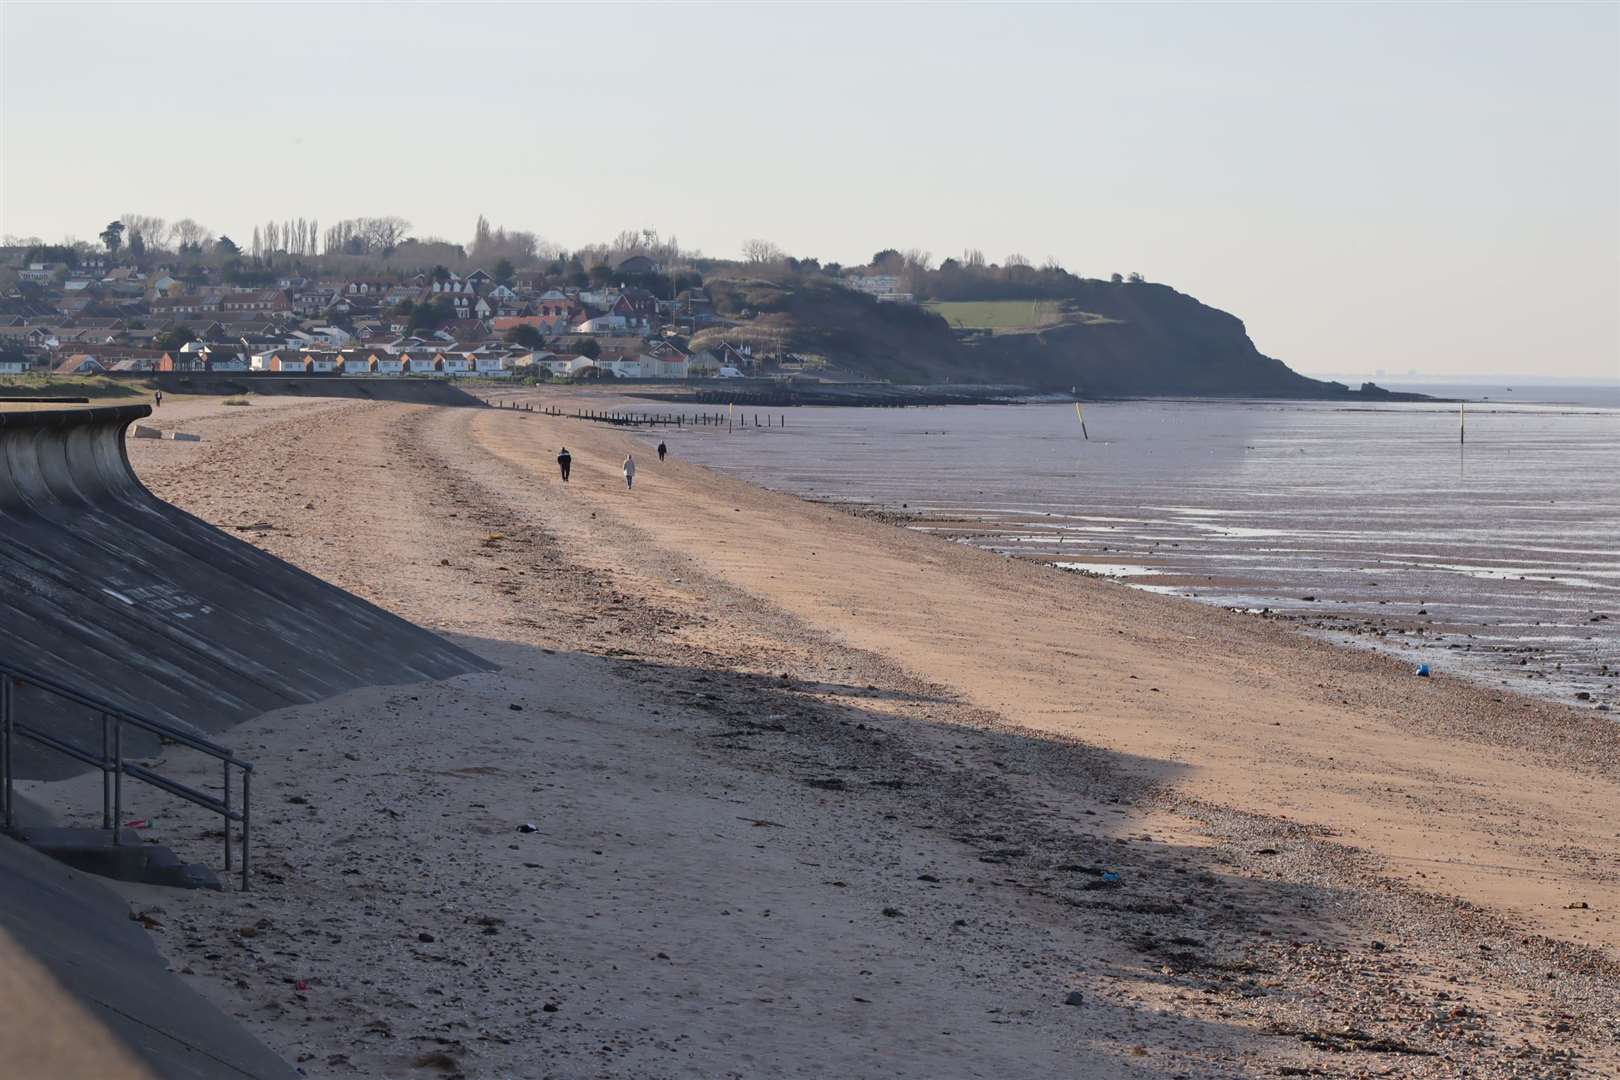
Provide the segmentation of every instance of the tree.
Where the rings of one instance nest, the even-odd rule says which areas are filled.
[[[133,252],[138,238],[144,251],[150,251],[162,249],[168,244],[170,229],[165,219],[156,216],[134,213],[124,213],[120,219],[126,226],[126,241]]]
[[[431,276],[433,280],[440,283],[444,283],[449,281],[451,276],[450,270],[445,266],[441,264],[434,266],[431,272]]]
[[[157,335],[154,339],[154,346],[165,351],[175,351],[187,344],[198,339],[196,334],[190,327],[183,325],[177,325]]]
[[[503,257],[496,262],[493,272],[496,283],[507,284],[512,280],[515,274],[515,268],[510,260]]]
[[[375,251],[386,257],[391,256],[401,241],[405,238],[411,223],[402,217],[394,216],[363,219],[363,231],[369,250]]]
[[[222,235],[215,242],[214,246],[216,251],[232,257],[240,255],[240,247],[226,235]]]
[[[746,242],[743,246],[743,254],[749,263],[757,265],[764,265],[782,261],[784,253],[780,247],[769,241],[761,239],[754,239]]]
[[[1117,285],[1121,284],[1125,281],[1123,277],[1120,273],[1116,272],[1110,275],[1110,283]]]
[[[178,220],[172,227],[172,235],[182,252],[200,252],[204,243],[212,237],[211,230],[189,218]]]
[[[1007,256],[1004,261],[1004,266],[1008,268],[1020,267],[1025,268],[1030,267],[1031,263],[1027,257],[1019,253],[1012,253]]]
[[[578,340],[572,345],[572,351],[576,354],[593,360],[600,356],[601,346],[597,339],[593,337],[586,337]]]
[[[890,248],[881,250],[874,254],[871,260],[870,265],[874,267],[879,267],[891,260],[900,258],[900,253],[895,249]]]
[[[441,296],[416,305],[410,315],[409,328],[410,332],[435,330],[454,319],[455,311],[448,298]]]
[[[100,238],[106,247],[109,254],[115,255],[122,244],[122,240],[125,227],[121,221],[116,220],[109,223],[105,229],[100,233]]]
[[[1133,284],[1141,284],[1145,282],[1144,277],[1138,272],[1132,271],[1127,278],[1127,282]]]
[[[521,324],[511,328],[505,335],[505,340],[509,343],[516,344],[532,350],[540,348],[544,343],[544,337],[536,327],[526,324]]]

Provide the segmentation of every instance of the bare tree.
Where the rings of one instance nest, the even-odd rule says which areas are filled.
[[[173,223],[172,236],[177,245],[197,250],[213,237],[212,230],[190,218],[185,218]]]
[[[251,235],[249,251],[251,256],[257,258],[263,254],[263,248],[260,230],[258,226],[255,226]]]
[[[981,249],[965,249],[963,254],[962,263],[964,267],[975,269],[982,269],[986,264],[986,259]]]
[[[406,236],[410,227],[410,222],[402,217],[396,216],[380,217],[362,219],[362,232],[367,242],[368,249],[379,253],[385,256],[392,255],[395,249]]]
[[[1026,268],[1031,266],[1030,260],[1025,256],[1019,253],[1012,253],[1007,256],[1004,261],[1004,266],[1008,268],[1018,267],[1022,267]]]
[[[745,242],[742,249],[745,258],[749,263],[761,265],[779,262],[784,258],[784,252],[779,246],[772,242],[761,239],[753,239]]]
[[[927,271],[932,268],[933,262],[931,253],[916,248],[912,248],[903,253],[902,258],[904,267],[908,272]]]
[[[149,250],[162,249],[168,242],[169,227],[164,218],[136,213],[126,213],[120,218],[125,224],[130,245],[135,247],[137,239]]]

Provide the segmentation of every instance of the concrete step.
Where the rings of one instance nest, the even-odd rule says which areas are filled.
[[[174,887],[222,890],[223,886],[217,874],[208,866],[182,863],[173,851],[161,845],[146,842],[135,830],[119,829],[115,844],[113,831],[95,828],[23,827],[16,831],[16,838],[45,854],[81,871],[119,880]]]

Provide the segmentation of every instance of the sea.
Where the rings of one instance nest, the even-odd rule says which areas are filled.
[[[1084,404],[1080,413],[1073,402],[921,408],[799,408],[764,416],[738,407],[736,431],[657,429],[676,454],[770,488],[886,515],[909,528],[1009,556],[1268,618],[1287,619],[1340,644],[1395,653],[1411,663],[1583,707],[1620,707],[1620,387],[1422,386],[1419,391],[1468,402],[1362,403],[1158,399]]]

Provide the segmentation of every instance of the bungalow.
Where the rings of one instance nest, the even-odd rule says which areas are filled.
[[[626,335],[632,332],[624,316],[615,314],[592,317],[570,328],[572,333],[592,335],[598,334],[617,335]]]
[[[669,342],[657,341],[652,344],[641,357],[642,372],[649,377],[678,379],[689,377],[689,358],[685,352]]]
[[[397,356],[372,353],[369,358],[372,371],[380,375],[398,375],[406,372],[405,364],[408,353]]]
[[[94,355],[80,353],[72,355],[60,362],[54,370],[56,374],[70,375],[77,374],[83,375],[104,373],[107,369]]]
[[[506,355],[479,355],[473,354],[474,373],[481,377],[509,377],[512,373]]]
[[[359,351],[353,354],[345,355],[342,361],[341,372],[345,375],[364,375],[374,373],[379,353]]]
[[[22,374],[30,368],[30,362],[25,358],[0,356],[0,374]]]
[[[328,351],[306,353],[304,357],[306,361],[307,370],[311,373],[333,373],[339,370],[344,358],[340,352]]]
[[[268,371],[287,374],[297,373],[301,374],[309,372],[311,364],[309,356],[297,350],[276,352],[272,354]]]
[[[239,292],[225,296],[222,300],[221,309],[228,313],[290,313],[293,309],[284,291],[273,289],[259,290]]]
[[[163,372],[181,372],[205,370],[206,363],[205,355],[200,353],[187,353],[176,350],[163,353],[157,362],[156,370]]]
[[[464,375],[469,374],[474,370],[474,362],[471,356],[464,353],[445,352],[435,355],[433,362],[433,370],[452,376]]]
[[[207,371],[222,372],[245,372],[250,370],[248,358],[245,354],[233,351],[219,350],[210,350],[207,354],[205,360],[205,367]]]

